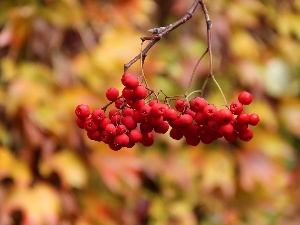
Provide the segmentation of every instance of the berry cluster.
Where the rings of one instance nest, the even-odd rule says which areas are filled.
[[[222,137],[227,141],[232,142],[238,138],[243,141],[248,141],[252,139],[253,133],[249,125],[256,126],[259,121],[259,116],[254,113],[250,115],[244,111],[244,105],[249,105],[252,101],[252,95],[245,91],[240,93],[237,101],[231,103],[229,107],[218,110],[215,105],[206,103],[208,102],[202,97],[196,97],[190,100],[182,99],[176,99],[173,108],[167,98],[161,101],[156,98],[148,101],[149,96],[154,93],[147,88],[141,85],[137,77],[129,73],[124,73],[121,79],[121,81],[124,86],[121,95],[116,88],[109,88],[106,93],[106,98],[111,102],[105,106],[91,112],[89,106],[80,104],[76,107],[75,112],[77,117],[76,122],[79,127],[86,130],[89,138],[96,141],[101,141],[109,145],[112,150],[118,150],[124,147],[133,147],[136,143],[140,143],[146,146],[151,146],[154,142],[154,133],[165,134],[170,129],[169,134],[171,138],[178,140],[185,138],[187,144],[195,146],[201,143],[208,144]],[[116,106],[108,111],[107,107],[113,104]]]

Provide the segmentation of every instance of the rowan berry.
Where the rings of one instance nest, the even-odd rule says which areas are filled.
[[[184,127],[192,124],[193,120],[192,116],[191,116],[188,114],[184,114],[179,117],[179,122],[180,126]]]
[[[249,120],[249,114],[245,112],[240,113],[236,118],[237,122],[237,123],[242,124],[248,124]]]
[[[246,91],[242,91],[238,96],[238,99],[241,104],[245,105],[249,105],[252,101],[252,94],[250,94],[250,93]]]
[[[170,137],[176,140],[180,140],[183,136],[183,134],[180,130],[175,128],[171,128],[170,133],[169,132]]]
[[[229,124],[225,124],[221,126],[220,127],[218,131],[220,135],[221,134],[223,136],[227,135],[231,135],[234,130],[233,126],[231,125],[233,124],[227,123]]]
[[[232,112],[228,109],[220,109],[217,113],[215,118],[218,123],[222,124],[226,124],[231,122],[233,118]]]
[[[97,141],[101,141],[101,132],[100,132],[97,130],[93,131],[87,131],[87,135],[89,139]]]
[[[239,135],[237,131],[233,130],[233,132],[228,134],[227,133],[225,134],[224,135],[225,140],[229,142],[233,142],[237,140],[235,139],[237,139]]]
[[[116,136],[117,131],[116,130],[116,126],[114,124],[110,123],[109,125],[108,123],[104,130],[105,131],[110,135],[114,136],[115,134]]]
[[[129,132],[129,136],[128,134],[130,142],[137,143],[141,141],[142,139],[142,133],[138,130],[132,130]]]
[[[84,124],[84,127],[86,131],[93,131],[97,130],[98,127],[96,123],[91,119],[87,119]]]
[[[76,123],[79,128],[84,129],[84,127],[85,119],[80,119],[78,116],[76,119]]]
[[[188,105],[186,101],[181,99],[179,99],[175,101],[175,107],[178,112],[184,112],[188,107]]]
[[[139,100],[133,100],[131,104],[131,106],[133,109],[137,109],[138,111],[144,104],[145,106],[145,100],[143,99]]]
[[[185,142],[186,140],[186,144],[193,146],[195,146],[199,145],[200,141],[200,137],[193,137],[187,136]]]
[[[132,118],[133,114],[133,109],[129,108],[125,108],[121,111],[123,112],[121,113],[123,117],[127,116],[131,116]]]
[[[92,113],[92,119],[98,122],[100,122],[106,117],[105,112],[103,109],[95,109]]]
[[[133,89],[137,87],[139,84],[138,78],[131,74],[127,72],[125,73],[124,73],[121,79],[122,84],[126,87]]]
[[[124,87],[122,91],[122,95],[127,101],[129,100],[133,100],[135,97],[133,89],[126,87]]]
[[[104,130],[107,125],[111,123],[111,120],[110,119],[106,117],[107,118],[105,118],[99,123],[98,124],[98,129],[100,130]]]
[[[253,137],[253,131],[249,128],[245,129],[245,130],[240,132],[239,134],[239,138],[243,141],[250,141]]]
[[[148,93],[147,89],[143,86],[140,85],[138,86],[134,89],[134,96],[136,96],[136,98],[140,100],[141,99],[143,99],[147,97]]]
[[[214,105],[210,104],[206,106],[203,111],[204,115],[205,118],[208,119],[213,119],[216,115],[217,113],[217,109]]]
[[[147,133],[142,133],[142,138],[140,142],[141,144],[147,147],[151,146],[154,142],[154,134],[151,132]]]
[[[160,125],[163,121],[163,116],[151,116],[148,118],[148,122],[153,126],[157,126]]]
[[[142,133],[148,133],[152,131],[153,130],[153,126],[147,122],[142,122],[140,125],[140,129]]]
[[[127,103],[126,99],[123,97],[122,98],[118,98],[115,102],[115,106],[117,109],[121,109],[125,107]]]
[[[156,126],[154,126],[154,131],[157,133],[165,134],[168,130],[169,128],[169,124],[167,122],[163,121],[161,123]]]
[[[166,105],[158,102],[152,106],[151,109],[151,115],[156,117],[157,116],[163,116],[164,113],[166,109]]]
[[[116,88],[112,87],[110,88],[106,91],[106,98],[110,101],[114,101],[118,98],[119,94],[119,92]]]
[[[135,120],[130,116],[126,116],[124,117],[123,117],[121,121],[124,126],[129,130],[132,130],[136,128],[137,126],[137,124]]]
[[[111,139],[115,136],[109,134],[107,131],[102,131],[101,134],[100,140],[106,144],[108,144],[113,140]]]
[[[123,133],[124,134],[119,134],[114,137],[113,142],[117,145],[121,145],[119,146],[126,147],[129,143],[129,139],[128,135],[127,135]]]
[[[126,132],[127,130],[126,126],[122,124],[121,124],[117,126],[116,129],[117,134],[121,134]]]
[[[207,106],[207,102],[204,98],[200,97],[195,97],[194,99],[190,100],[190,106],[191,110],[192,110],[197,113],[198,112],[204,111],[202,110]]]
[[[205,117],[203,112],[197,112],[194,118],[194,121],[199,125],[203,125],[207,123],[207,119]]]
[[[144,105],[140,108],[140,112],[143,118],[144,117],[149,117],[150,116],[151,106],[150,107],[147,103],[146,105]]]
[[[260,119],[258,115],[256,113],[252,113],[251,115],[250,113],[249,119],[249,123],[250,125],[255,126],[259,123]]]
[[[165,111],[164,116],[163,114],[164,120],[173,120],[177,118],[177,114],[176,110],[175,110],[171,108],[167,108]]]
[[[243,107],[242,103],[238,102],[240,101],[234,101],[236,102],[232,102],[230,105],[230,110],[234,115],[238,115],[239,114],[243,111]]]
[[[78,118],[83,119],[87,119],[85,118],[89,117],[90,113],[90,107],[87,105],[80,104],[82,105],[78,105],[75,110],[75,113]]]

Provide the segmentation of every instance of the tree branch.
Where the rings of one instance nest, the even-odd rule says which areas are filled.
[[[141,53],[136,56],[129,62],[124,65],[124,72],[125,72],[138,60],[142,57],[142,61],[144,61],[146,57],[148,52],[161,38],[175,29],[189,20],[193,15],[199,3],[202,7],[205,6],[203,0],[195,0],[191,7],[190,8],[184,16],[175,22],[165,27],[150,29],[149,31],[156,35],[152,37],[141,37],[142,42],[147,41],[145,40],[150,40],[150,43],[143,49]],[[207,22],[207,18],[208,14],[206,12],[205,14],[206,20]]]

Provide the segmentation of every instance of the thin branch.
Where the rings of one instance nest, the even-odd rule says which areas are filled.
[[[143,42],[147,40],[151,41],[150,42],[143,50],[141,53],[134,57],[131,61],[124,65],[124,72],[125,72],[138,60],[142,57],[142,61],[144,61],[146,57],[148,52],[161,38],[189,20],[193,15],[199,3],[202,5],[201,2],[204,0],[195,0],[191,7],[190,8],[184,16],[175,22],[165,27],[150,29],[149,31],[153,33],[157,33],[155,36],[151,37],[140,37]]]

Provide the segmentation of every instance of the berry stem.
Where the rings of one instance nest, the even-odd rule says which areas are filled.
[[[191,76],[189,82],[187,89],[185,93],[185,95],[187,95],[191,86],[193,78],[195,74],[197,68],[199,64],[203,58],[208,52],[208,47],[206,50],[201,56],[198,60],[194,68]]]
[[[140,64],[142,76],[143,81],[145,84],[145,86],[148,90],[149,88],[144,72],[144,65],[145,57],[143,57],[143,45],[144,41],[142,39],[140,50]]]
[[[124,64],[124,72],[125,72],[137,61],[142,58],[143,62],[146,57],[148,52],[157,42],[161,40],[161,38],[186,22],[190,19],[191,19],[199,3],[200,4],[205,6],[205,5],[203,0],[194,0],[194,2],[190,8],[183,17],[171,24],[165,27],[150,29],[151,33],[151,30],[155,30],[155,36],[149,37],[140,37],[143,42],[147,40],[151,41],[150,42],[141,52],[141,53],[137,55],[131,60],[128,63]]]

